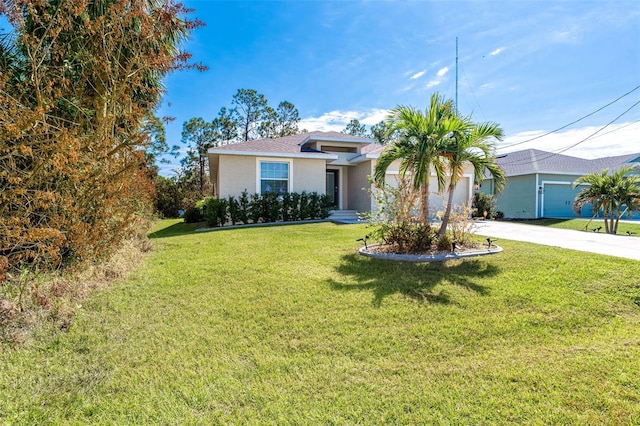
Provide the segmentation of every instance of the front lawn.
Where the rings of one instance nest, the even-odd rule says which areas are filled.
[[[503,254],[442,264],[389,263],[356,255],[357,239],[367,233],[365,225],[310,224],[197,233],[176,221],[162,221],[152,235],[156,250],[132,277],[94,295],[79,312],[69,332],[44,337],[28,347],[3,348],[0,357],[0,423],[15,424],[471,424],[640,424],[640,262],[524,243],[501,241]]]

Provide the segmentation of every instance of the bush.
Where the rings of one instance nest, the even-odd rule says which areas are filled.
[[[253,223],[259,223],[261,218],[261,199],[259,194],[256,193],[251,195],[249,206],[250,204],[249,213],[249,217]]]
[[[451,251],[453,246],[452,245],[452,239],[448,234],[444,234],[438,238],[437,245],[437,249],[440,251]]]
[[[292,216],[293,208],[293,197],[291,193],[285,193],[282,197],[281,220],[285,222],[293,220],[293,214]]]
[[[292,193],[291,195],[290,193],[291,200],[290,213],[289,211],[290,220],[294,221],[301,220],[300,203],[300,198],[301,198],[299,193]]]
[[[309,202],[309,197],[306,191],[304,191],[300,194],[299,201],[299,220],[305,220],[310,218],[311,214],[311,212]]]
[[[228,215],[232,225],[234,225],[240,221],[240,205],[239,201],[232,196],[229,196],[227,201],[228,209]]]
[[[238,215],[238,220],[244,224],[249,223],[250,207],[250,201],[246,188],[241,194],[238,202],[239,206]]]
[[[402,224],[384,224],[378,230],[378,237],[380,237],[389,245],[395,246],[397,253],[414,253],[427,252],[431,250],[434,241],[437,236],[437,231],[429,225],[404,223]]]
[[[323,219],[329,216],[331,205],[330,197],[316,193],[285,193],[281,195],[275,193],[255,194],[249,195],[245,190],[237,200],[233,195],[225,199],[218,199],[214,197],[208,197],[195,203],[195,207],[187,209],[185,213],[185,222],[190,223],[205,220],[209,226],[224,226],[229,219],[232,224],[241,223],[268,223],[282,221],[291,221],[313,219]]]
[[[479,193],[475,193],[473,203],[474,209],[473,213],[474,217],[486,217],[487,219],[493,219],[495,216],[496,208],[496,204],[495,200],[493,196],[485,193],[477,192]],[[484,214],[484,212],[487,212],[486,216]]]
[[[260,215],[264,223],[277,222],[280,216],[280,196],[276,193],[268,192],[263,194],[259,202],[261,213]]]
[[[228,204],[226,199],[220,199],[213,197],[206,197],[203,204],[204,214],[204,218],[208,226],[218,227],[222,226],[226,223],[227,219],[227,214]]]
[[[184,222],[187,223],[195,223],[202,222],[203,218],[202,213],[200,208],[194,206],[192,207],[187,208],[184,214]]]
[[[319,219],[323,219],[328,218],[330,214],[330,210],[332,209],[333,205],[331,198],[328,195],[324,194],[320,196],[320,204],[318,217]]]

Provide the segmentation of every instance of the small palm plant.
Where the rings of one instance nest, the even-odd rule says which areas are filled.
[[[406,106],[400,106],[392,110],[387,122],[389,132],[397,134],[397,139],[388,145],[379,157],[375,170],[375,181],[382,187],[385,183],[385,177],[387,170],[395,160],[400,160],[400,177],[411,176],[414,189],[422,194],[422,205],[420,222],[426,226],[430,223],[429,200],[431,170],[435,173],[439,192],[445,187],[445,169],[442,154],[445,139],[456,128],[452,125],[457,124],[454,104],[435,93],[431,98],[429,107],[423,112],[412,107]]]
[[[446,161],[449,174],[448,197],[447,206],[439,232],[440,237],[445,234],[451,214],[455,189],[463,176],[465,164],[470,163],[473,168],[475,181],[481,181],[484,177],[485,172],[489,172],[495,183],[495,187],[498,192],[502,190],[506,182],[505,174],[496,161],[494,142],[502,139],[503,132],[500,126],[491,122],[476,124],[467,119],[459,119],[457,129],[447,141],[442,154]]]
[[[594,218],[600,211],[604,219],[605,232],[616,235],[619,221],[625,214],[629,216],[635,211],[640,210],[640,176],[630,173],[635,169],[624,167],[610,174],[608,169],[580,177],[572,184],[575,189],[578,185],[588,184],[577,195],[573,203],[574,210],[579,213],[585,205],[591,204],[594,211]]]

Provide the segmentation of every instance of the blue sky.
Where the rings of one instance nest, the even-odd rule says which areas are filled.
[[[573,122],[640,86],[640,2],[636,1],[330,1],[189,1],[185,2],[207,26],[196,30],[185,48],[210,69],[202,74],[195,71],[175,73],[166,80],[167,95],[159,114],[176,117],[167,127],[168,142],[178,145],[183,122],[195,116],[213,120],[222,106],[230,107],[232,97],[239,88],[254,89],[265,95],[272,107],[287,99],[297,107],[303,120],[300,127],[310,130],[341,130],[352,117],[370,125],[380,121],[389,109],[401,104],[424,108],[435,90],[449,98],[455,98],[456,36],[459,41],[459,111],[479,121],[495,121],[503,127],[507,136],[499,151],[530,148],[558,151],[579,143],[564,154],[592,157],[640,152],[640,104],[640,87],[607,108],[561,131],[523,145],[509,146]],[[176,165],[169,165],[161,171],[167,176]],[[579,142],[600,129],[599,136]],[[613,124],[601,128],[621,115]]]

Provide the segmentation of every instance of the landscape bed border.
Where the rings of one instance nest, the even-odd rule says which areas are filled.
[[[494,254],[502,252],[503,248],[497,245],[492,245],[491,248],[467,250],[459,253],[454,252],[448,253],[426,254],[408,254],[388,253],[371,250],[381,245],[376,244],[365,247],[361,247],[357,252],[363,256],[383,260],[411,262],[413,263],[432,262],[441,262],[451,260],[457,260]]]

